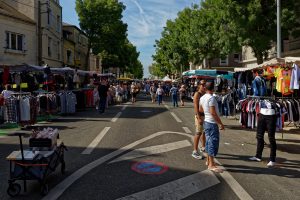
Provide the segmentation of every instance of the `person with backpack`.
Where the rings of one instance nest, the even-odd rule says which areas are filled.
[[[169,94],[170,92],[170,95],[172,98],[173,107],[176,107],[174,106],[178,107],[178,102],[177,98],[178,94],[178,89],[174,83],[172,87],[172,89],[171,87]]]

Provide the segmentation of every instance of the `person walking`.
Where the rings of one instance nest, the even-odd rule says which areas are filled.
[[[156,102],[155,101],[156,95],[156,88],[154,84],[152,84],[150,88],[150,92],[152,103]]]
[[[207,154],[207,161],[208,169],[214,172],[220,173],[223,172],[222,169],[218,168],[215,163],[213,158],[217,155],[219,146],[219,139],[220,135],[219,130],[224,130],[224,126],[219,116],[218,104],[214,96],[213,97],[214,83],[212,82],[207,82],[205,86],[206,86],[206,94],[204,95],[200,98],[199,111],[204,113],[204,130],[206,138],[206,141],[205,150]]]
[[[164,91],[161,85],[159,85],[159,87],[156,92],[156,94],[158,98],[158,105],[162,104],[162,100],[164,92]]]
[[[178,107],[178,102],[177,98],[178,94],[178,89],[174,83],[172,87],[170,90],[170,92],[169,92],[172,98],[173,107],[176,107],[174,106]]]
[[[204,95],[206,91],[205,86],[206,82],[205,80],[201,80],[194,94],[193,99],[194,104],[195,120],[195,126],[196,130],[194,138],[194,148],[191,156],[197,159],[202,159],[203,156],[198,152],[199,141],[201,141],[201,145],[200,152],[204,152],[205,150],[205,144],[206,140],[204,131],[203,130],[204,114],[203,112],[199,112],[199,104],[200,98]]]
[[[135,103],[136,101],[136,97],[138,92],[138,88],[136,84],[136,83],[133,82],[131,86],[131,90],[129,91],[131,91],[132,99],[132,103]]]
[[[180,89],[179,90],[181,105],[182,106],[184,106],[184,101],[186,97],[186,92],[185,85],[182,85]]]
[[[107,81],[103,79],[102,81],[101,79],[101,83],[98,87],[99,97],[100,98],[99,103],[99,112],[100,114],[105,112],[106,103],[107,99],[108,88]]]

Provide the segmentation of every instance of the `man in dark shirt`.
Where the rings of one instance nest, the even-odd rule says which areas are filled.
[[[99,98],[100,98],[99,105],[99,113],[104,113],[106,105],[107,96],[108,88],[107,81],[105,80],[101,80],[101,84],[98,86]]]

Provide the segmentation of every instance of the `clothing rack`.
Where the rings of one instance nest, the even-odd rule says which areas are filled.
[[[260,99],[275,99],[275,97],[273,96],[255,96],[247,95],[247,98],[251,98]]]

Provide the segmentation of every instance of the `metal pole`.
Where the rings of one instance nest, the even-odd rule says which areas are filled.
[[[280,16],[281,12],[281,7],[280,0],[277,0],[277,58],[281,58],[281,16],[280,18],[281,14]]]
[[[42,35],[41,20],[41,3],[42,2],[38,1],[38,65],[41,65],[42,63]]]

